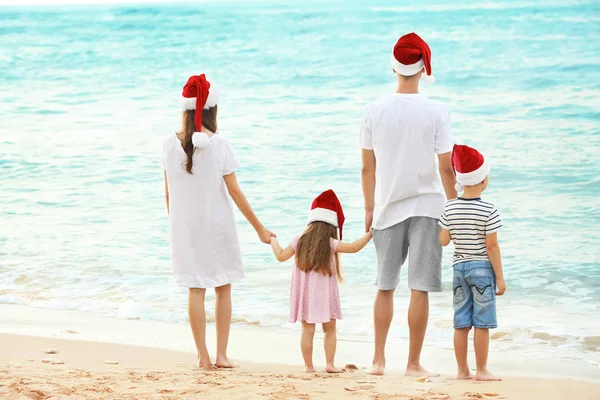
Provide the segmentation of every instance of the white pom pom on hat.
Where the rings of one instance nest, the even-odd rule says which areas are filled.
[[[209,145],[210,139],[210,138],[206,133],[202,132],[194,132],[192,136],[192,141],[193,145],[197,148],[204,148]]]

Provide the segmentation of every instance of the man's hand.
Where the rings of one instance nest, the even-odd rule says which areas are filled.
[[[257,233],[261,242],[267,244],[271,244],[271,238],[277,237],[274,233],[267,229],[263,227],[263,228],[257,231]]]
[[[366,210],[365,213],[365,233],[369,233],[371,231],[372,227],[373,215],[373,211]]]

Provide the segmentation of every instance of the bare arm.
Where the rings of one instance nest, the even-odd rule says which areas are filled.
[[[260,239],[263,243],[270,244],[271,238],[276,236],[274,234],[264,227],[252,209],[247,199],[239,186],[235,172],[223,177],[229,193],[238,208],[257,233]]]
[[[295,253],[294,249],[290,246],[288,246],[284,249],[281,247],[278,241],[275,237],[271,237],[271,245],[273,252],[276,257],[278,261],[283,262],[289,260]]]
[[[364,198],[365,212],[365,232],[370,232],[372,223],[374,206],[374,202],[376,178],[376,160],[374,150],[368,150],[362,149],[362,189]]]
[[[492,265],[496,279],[496,284],[498,288],[496,294],[499,295],[503,295],[506,290],[506,284],[504,279],[501,256],[500,248],[498,242],[497,233],[493,233],[486,235],[486,245],[488,256]]]
[[[342,253],[356,253],[363,249],[368,243],[372,239],[372,234],[373,233],[369,232],[359,239],[351,243],[339,242],[337,246],[337,252]]]
[[[440,232],[439,239],[441,245],[443,246],[447,246],[451,241],[451,236],[449,231],[445,229],[442,228]]]
[[[167,210],[167,211],[170,216],[169,198],[168,183],[166,169],[164,172],[165,191],[165,198]]]
[[[452,152],[447,153],[441,154],[438,155],[439,167],[439,171],[444,189],[448,200],[453,199],[459,197],[455,188],[456,179],[453,167],[452,166]]]

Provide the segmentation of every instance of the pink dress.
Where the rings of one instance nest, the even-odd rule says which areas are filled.
[[[290,294],[290,311],[289,322],[305,321],[309,323],[324,323],[329,322],[332,318],[338,320],[342,318],[337,276],[334,257],[339,241],[331,238],[331,252],[332,256],[331,260],[331,276],[327,276],[321,273],[313,271],[306,273],[297,268],[295,262],[292,278]],[[295,251],[300,237],[298,236],[289,244]]]

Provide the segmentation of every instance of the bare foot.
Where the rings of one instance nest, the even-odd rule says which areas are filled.
[[[367,372],[372,375],[380,376],[384,374],[385,364],[381,363],[373,363],[371,369]]]
[[[338,368],[333,365],[327,365],[325,370],[326,370],[327,373],[341,373],[346,371],[343,369]]]
[[[214,364],[209,360],[207,361],[199,360],[198,363],[197,367],[201,369],[208,370],[214,369],[216,368]]]
[[[304,371],[306,373],[315,373],[316,371],[316,369],[312,365],[310,366],[305,366]]]
[[[426,376],[429,377],[436,377],[440,375],[438,374],[429,372],[420,365],[416,365],[418,366],[408,366],[405,372],[405,376],[418,377]]]
[[[458,371],[456,379],[461,380],[468,380],[473,379],[473,375],[471,374],[469,369],[468,368],[465,370],[460,370]]]
[[[237,368],[240,367],[232,362],[227,358],[219,359],[219,357],[216,361],[215,366],[218,368],[230,369],[233,368]]]
[[[476,375],[475,378],[477,381],[501,381],[502,379],[498,377],[495,376],[486,369],[484,370],[478,370]]]

